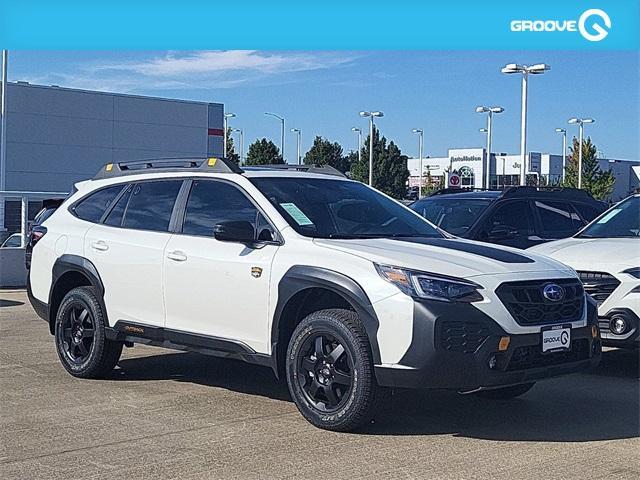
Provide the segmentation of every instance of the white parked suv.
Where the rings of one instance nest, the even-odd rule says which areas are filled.
[[[578,371],[596,365],[602,355],[594,301],[587,298],[575,271],[554,260],[533,253],[451,238],[410,209],[362,183],[349,180],[330,167],[285,166],[242,169],[222,158],[109,164],[92,180],[77,184],[77,190],[37,229],[29,278],[29,296],[35,309],[49,324],[61,362],[71,375],[87,378],[103,376],[115,367],[124,344],[145,343],[239,359],[272,368],[276,375],[286,377],[293,400],[305,418],[318,427],[341,431],[352,430],[369,421],[390,387],[443,388],[495,398],[509,398],[525,393],[539,379]]]
[[[583,282],[585,290],[597,301],[600,327],[603,344],[608,346],[637,348],[640,343],[640,196],[636,194],[629,197],[602,214],[573,237],[532,247],[531,250],[547,255],[576,269]]]

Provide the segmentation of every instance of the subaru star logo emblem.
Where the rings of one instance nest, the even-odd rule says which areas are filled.
[[[565,298],[565,294],[564,289],[560,286],[556,284],[551,283],[544,286],[543,291],[543,296],[548,300],[554,302],[560,301]]]

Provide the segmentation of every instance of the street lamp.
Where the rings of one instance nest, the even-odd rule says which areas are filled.
[[[423,152],[424,134],[423,129],[417,129],[413,128],[411,132],[419,135],[419,185],[418,198],[420,199],[422,196],[423,174]]]
[[[528,166],[526,160],[526,133],[527,111],[527,83],[529,74],[542,74],[551,69],[549,65],[541,63],[529,66],[512,63],[507,65],[501,69],[501,72],[507,74],[513,74],[517,73],[521,74],[522,80],[522,95],[521,118],[521,143],[520,148],[521,166],[520,185],[526,185],[526,172]]]
[[[228,123],[228,119],[237,116],[233,113],[225,113],[223,117],[224,130],[223,139],[224,144],[223,147],[223,157],[226,158],[227,156],[227,147]]]
[[[374,123],[374,117],[382,117],[384,116],[383,112],[379,111],[360,111],[360,116],[364,118],[369,116],[370,122],[370,130],[369,163],[369,186],[373,186],[373,145]]]
[[[294,133],[297,133],[297,162],[300,166],[301,162],[300,144],[301,140],[301,130],[297,128],[292,128],[290,131]]]
[[[486,173],[483,180],[484,188],[489,189],[490,187],[490,171],[491,157],[492,135],[492,120],[493,114],[499,114],[504,112],[504,108],[497,106],[494,107],[478,106],[475,111],[478,113],[487,113],[487,128],[485,129],[487,136],[487,156]],[[497,171],[497,165],[496,168]]]
[[[239,164],[243,166],[244,160],[244,134],[243,129],[236,128],[232,130],[234,132],[238,132],[240,137],[240,159]]]
[[[556,127],[555,132],[562,135],[562,172],[561,179],[563,183],[565,178],[566,160],[566,129],[561,128],[557,128]]]
[[[583,150],[583,136],[584,124],[590,124],[595,122],[595,120],[591,118],[575,118],[575,117],[568,120],[568,124],[577,124],[579,127],[579,145],[578,176],[578,189],[582,188],[582,172]]]
[[[283,161],[285,161],[285,151],[284,153],[285,146],[285,118],[281,116],[274,113],[266,112],[265,111],[265,115],[270,116],[272,116],[280,120],[281,124],[281,143],[280,148]]]
[[[362,139],[362,131],[361,129],[356,127],[352,127],[351,130],[358,133],[358,163],[360,163],[361,159]]]

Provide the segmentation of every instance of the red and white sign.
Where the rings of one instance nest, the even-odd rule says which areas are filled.
[[[448,181],[449,187],[454,188],[459,188],[460,186],[461,180],[459,175],[454,173],[450,173]]]

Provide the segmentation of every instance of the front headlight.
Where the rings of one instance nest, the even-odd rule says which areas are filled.
[[[634,277],[638,279],[640,279],[640,267],[634,267],[627,269],[622,272],[633,276]]]
[[[398,287],[401,291],[410,296],[425,299],[449,302],[463,302],[467,303],[479,301],[483,299],[482,295],[477,291],[481,286],[467,280],[451,278],[423,272],[385,265],[375,264],[376,269],[382,278]]]

